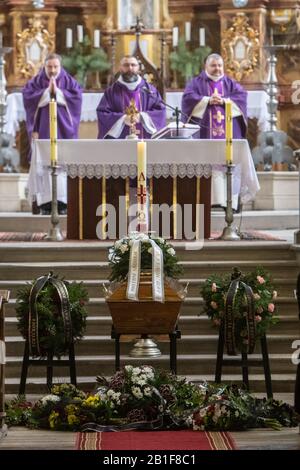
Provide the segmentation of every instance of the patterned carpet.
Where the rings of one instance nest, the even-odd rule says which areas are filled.
[[[32,242],[43,241],[48,233],[44,232],[38,232],[34,233],[26,232],[0,232],[0,242],[16,242],[14,241]],[[242,232],[241,236],[241,240],[250,241],[262,240],[269,241],[285,241],[285,239],[263,232],[254,230],[252,231],[248,231]],[[220,236],[222,232],[212,232],[210,240],[217,240]],[[66,240],[64,241],[68,242],[73,241],[71,242],[78,241],[80,240]],[[91,240],[92,243],[96,240]],[[86,242],[89,240],[83,240]],[[65,232],[63,235],[66,236]]]
[[[184,430],[178,431],[136,431],[77,433],[75,446],[76,450],[232,450],[236,449],[235,442],[229,433],[225,432],[209,432]]]

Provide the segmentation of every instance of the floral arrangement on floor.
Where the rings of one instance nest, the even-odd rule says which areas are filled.
[[[197,384],[189,383],[184,379],[156,369],[150,366],[135,367],[127,365],[108,380],[101,376],[97,378],[97,391],[93,394],[86,394],[69,384],[62,384],[53,386],[50,394],[45,396],[34,404],[29,404],[23,396],[6,405],[7,425],[24,425],[35,428],[76,431],[83,429],[88,424],[99,430],[150,429],[174,429],[191,428],[195,430],[240,430],[257,427],[271,427],[279,430],[282,426],[291,427],[297,425],[299,417],[288,404],[271,399],[259,399],[234,385],[210,385],[206,383]]]
[[[36,307],[38,314],[38,325],[40,353],[40,357],[45,357],[50,351],[54,356],[59,357],[68,351],[68,345],[66,345],[64,334],[64,324],[63,319],[59,312],[57,293],[53,285],[47,282],[39,293],[37,298]],[[70,312],[72,327],[72,333],[73,341],[79,340],[83,336],[86,326],[87,311],[85,305],[88,300],[88,293],[81,283],[73,282],[68,282],[61,279],[64,283],[68,292]],[[28,340],[29,302],[30,294],[32,286],[36,283],[36,279],[17,292],[17,300],[16,311],[18,322],[18,328],[24,339]],[[59,279],[57,275],[53,278]]]
[[[276,324],[279,320],[276,314],[275,300],[277,296],[277,292],[272,283],[270,274],[262,267],[256,267],[255,271],[240,275],[240,280],[252,288],[254,300],[256,338],[259,338],[267,332],[270,326]],[[230,274],[224,275],[211,275],[205,282],[201,290],[201,293],[205,302],[204,313],[206,313],[216,327],[219,327],[224,316],[225,308],[225,299],[232,279]],[[235,300],[234,316],[235,320],[235,339],[237,347],[242,352],[248,344],[248,334],[246,322],[245,294],[243,290],[238,290]],[[234,268],[235,273],[238,273],[238,269]]]
[[[182,268],[178,263],[178,258],[172,245],[162,238],[142,233],[134,233],[117,241],[109,250],[109,263],[111,270],[110,281],[124,281],[127,277],[129,269],[130,250],[134,240],[142,240],[141,251],[141,271],[150,270],[152,267],[152,251],[153,249],[149,240],[153,240],[161,249],[163,254],[163,266],[165,275],[171,278],[178,278],[182,272]]]

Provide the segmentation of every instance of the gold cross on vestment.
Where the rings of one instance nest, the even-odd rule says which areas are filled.
[[[218,123],[222,123],[222,122],[225,118],[221,112],[222,111],[217,111],[217,113],[212,117],[217,120]]]

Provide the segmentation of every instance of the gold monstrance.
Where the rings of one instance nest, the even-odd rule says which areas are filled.
[[[135,100],[131,98],[129,106],[125,109],[125,114],[130,117],[130,132],[126,139],[138,139],[138,135],[136,135],[140,132],[136,129],[136,123],[135,118],[138,116],[139,112],[136,106]]]

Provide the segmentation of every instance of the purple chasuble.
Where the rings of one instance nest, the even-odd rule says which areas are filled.
[[[110,130],[117,121],[125,114],[125,110],[128,106],[132,97],[135,101],[138,111],[143,111],[148,114],[157,130],[166,126],[166,111],[160,95],[156,88],[142,79],[135,90],[131,91],[124,85],[118,81],[106,89],[102,98],[97,108],[98,124],[99,131],[98,136],[99,139],[114,137],[107,135]],[[142,123],[138,123],[136,127],[140,131],[139,138],[151,138],[151,134],[143,127]],[[129,126],[125,125],[118,139],[124,139],[128,135],[130,130]]]
[[[212,95],[216,88],[219,95],[225,98],[230,98],[238,107],[243,115],[233,118],[233,138],[240,139],[246,137],[247,123],[247,91],[236,81],[226,76],[215,82],[208,77],[204,71],[198,76],[191,80],[187,85],[182,98],[182,111],[183,115],[182,120],[186,122],[196,123],[200,125],[200,138],[207,139],[225,139],[225,105],[219,106],[208,104],[202,119],[192,116],[193,109],[201,101],[203,97]]]
[[[67,106],[57,103],[57,115],[58,139],[77,139],[81,113],[82,97],[82,88],[74,78],[63,69],[62,69],[56,80],[57,86],[63,93]],[[44,69],[27,83],[22,90],[23,96],[24,107],[26,111],[26,124],[28,136],[31,141],[31,132],[38,132],[41,139],[49,139],[50,132],[49,119],[49,105],[37,107],[44,92],[49,86],[49,80]]]

